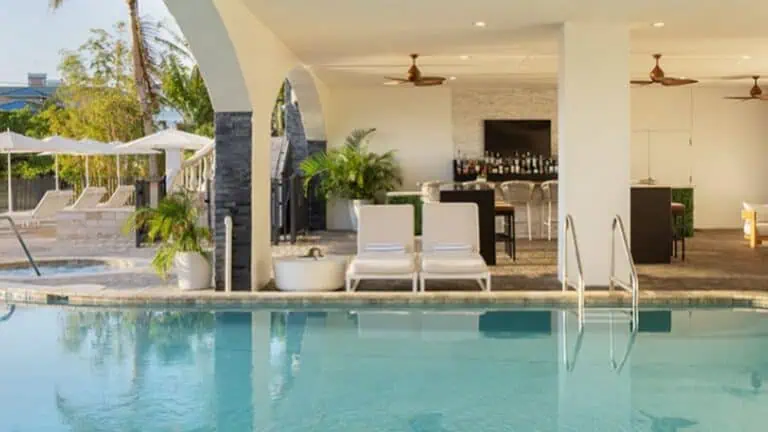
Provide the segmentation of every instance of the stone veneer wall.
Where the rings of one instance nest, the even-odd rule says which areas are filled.
[[[457,88],[452,91],[452,114],[454,149],[470,155],[482,155],[484,148],[483,119],[547,119],[552,120],[552,153],[557,155],[557,87],[543,85],[535,86],[531,85],[527,87],[501,88]]]
[[[215,177],[214,214],[213,219],[215,244],[214,263],[216,290],[224,290],[224,276],[225,236],[224,217],[233,211],[232,278],[232,289],[238,291],[251,291],[251,197],[252,185],[251,181],[252,165],[251,149],[252,143],[252,112],[216,112],[215,117]]]
[[[115,209],[83,210],[65,210],[56,214],[56,239],[61,240],[93,240],[102,238],[121,239],[132,243],[134,240],[133,236],[127,236],[123,234],[122,229],[126,221],[135,209],[130,207]]]

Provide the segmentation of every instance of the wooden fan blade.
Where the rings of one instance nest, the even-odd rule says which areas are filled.
[[[397,86],[395,85],[409,84],[410,82],[409,80],[401,78],[387,77],[384,78],[388,80],[384,83],[384,85]]]
[[[758,95],[757,99],[765,101],[768,101],[768,95],[764,94],[759,96]]]
[[[443,82],[447,79],[443,77],[426,76],[421,78],[414,82],[414,85],[419,86],[434,86],[443,84]]]
[[[755,99],[757,98],[749,97],[724,97],[724,99],[733,100],[748,100]]]
[[[630,84],[637,85],[649,85],[654,83],[654,81],[646,80],[632,80],[631,79]]]
[[[660,79],[661,84],[665,86],[679,86],[698,83],[698,81],[693,79],[679,78],[665,77]]]

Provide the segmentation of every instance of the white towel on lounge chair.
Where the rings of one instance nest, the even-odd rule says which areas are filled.
[[[435,244],[432,251],[439,252],[472,252],[472,246],[468,244],[460,243],[443,243],[439,244]]]
[[[364,246],[364,252],[380,252],[401,253],[405,253],[406,250],[405,245],[401,244],[393,243],[369,243]]]

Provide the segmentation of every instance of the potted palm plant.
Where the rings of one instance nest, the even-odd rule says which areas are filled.
[[[347,199],[353,228],[357,231],[357,223],[360,206],[372,203],[378,193],[392,191],[402,183],[401,171],[392,151],[381,154],[370,152],[367,147],[367,141],[376,129],[356,129],[347,137],[344,145],[322,153],[318,153],[303,161],[300,168],[305,177],[304,186],[307,193],[313,179],[318,178],[318,193],[328,199]]]
[[[211,240],[210,230],[196,225],[199,220],[199,209],[190,193],[177,192],[161,200],[157,208],[142,208],[133,213],[126,223],[124,228],[127,232],[146,228],[148,239],[153,242],[159,240],[161,244],[152,261],[152,266],[161,277],[166,278],[173,267],[177,271],[179,289],[190,290],[211,288],[211,265],[203,248],[203,244]]]

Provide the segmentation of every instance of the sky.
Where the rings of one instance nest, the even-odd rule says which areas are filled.
[[[58,78],[59,74],[57,70],[62,50],[75,50],[89,37],[89,30],[93,28],[111,29],[119,20],[127,21],[128,13],[124,0],[66,0],[64,6],[53,12],[49,6],[49,0],[0,0],[0,52],[2,56],[0,63],[0,86],[9,85],[25,85],[28,72],[47,73],[49,78]],[[175,28],[175,23],[162,0],[139,0],[140,14],[154,21],[162,21]]]

